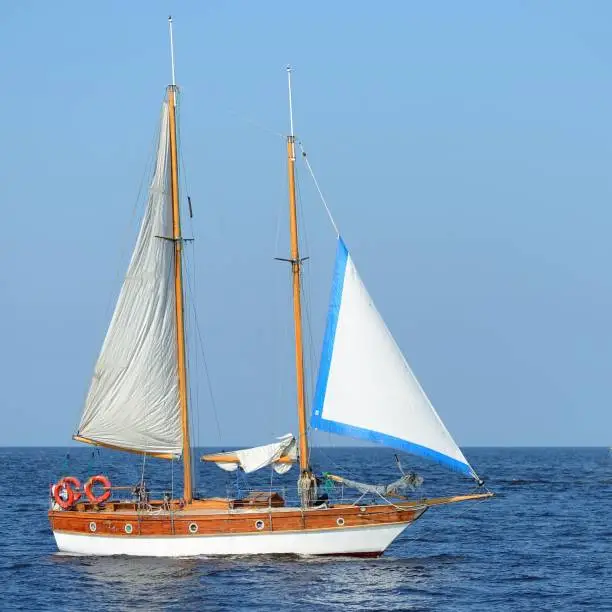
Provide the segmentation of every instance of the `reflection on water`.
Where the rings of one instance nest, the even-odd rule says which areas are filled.
[[[197,600],[202,609],[268,609],[273,606],[298,599],[316,606],[323,601],[329,606],[341,606],[347,610],[357,610],[385,601],[386,610],[420,610],[429,598],[428,584],[436,582],[436,576],[446,571],[446,567],[462,562],[462,557],[449,555],[398,559],[390,557],[373,560],[283,556],[239,557],[187,559],[145,559],[124,557],[91,558],[57,553],[51,556],[52,564],[72,573],[73,594],[80,598],[93,592],[104,593],[107,604],[125,606],[131,609],[170,609],[180,601]]]
[[[87,589],[95,585],[98,588],[112,590],[114,598],[121,601],[149,601],[152,593],[164,594],[172,601],[172,595],[180,594],[182,583],[191,581],[198,571],[198,559],[175,559],[171,560],[124,557],[90,557],[66,555],[57,552],[53,557],[53,562],[67,566],[78,576],[78,582]]]

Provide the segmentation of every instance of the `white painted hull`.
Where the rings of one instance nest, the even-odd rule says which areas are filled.
[[[89,535],[58,531],[53,531],[59,551],[68,553],[99,556],[118,555],[161,557],[181,557],[272,554],[323,555],[361,555],[365,556],[381,554],[411,522],[373,526],[288,532],[222,535],[137,537]]]

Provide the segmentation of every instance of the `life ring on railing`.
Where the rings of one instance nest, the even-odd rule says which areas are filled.
[[[73,506],[81,497],[81,482],[75,477],[68,476],[62,478],[52,487],[53,497],[56,502],[62,509],[66,510]]]
[[[94,475],[85,483],[84,490],[86,495],[92,503],[97,504],[103,503],[109,499],[111,495],[111,482],[105,475]],[[93,491],[93,487],[96,485],[100,485],[104,488],[104,492],[96,497]]]

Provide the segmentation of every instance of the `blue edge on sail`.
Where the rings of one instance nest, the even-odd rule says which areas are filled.
[[[333,351],[336,330],[341,303],[345,273],[349,252],[343,240],[339,235],[331,294],[317,382],[311,418],[311,426],[316,429],[335,434],[366,440],[404,451],[436,462],[451,470],[459,472],[472,477],[476,477],[471,466],[439,452],[415,443],[379,432],[325,419],[321,416],[326,392]]]

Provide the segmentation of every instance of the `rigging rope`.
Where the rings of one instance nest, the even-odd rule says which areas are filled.
[[[221,441],[221,430],[218,418],[217,409],[209,373],[206,357],[204,350],[204,345],[197,315],[197,311],[193,307],[193,315],[201,354],[204,366],[204,370],[209,390],[209,393],[219,439]],[[193,292],[189,278],[187,276],[187,283],[190,294],[193,295]]]
[[[144,489],[144,477],[146,461],[146,457],[147,457],[146,453],[143,453],[143,458],[141,475],[140,482],[141,485]]]
[[[247,124],[257,128],[266,133],[279,137],[285,141],[286,135],[271,129],[264,125],[252,119],[246,115],[240,112],[236,111],[232,109],[226,108],[225,111],[231,114],[240,119]]]
[[[191,244],[193,251],[193,258],[189,259],[188,250],[184,247],[190,242],[183,242],[184,267],[185,275],[189,289],[189,298],[187,323],[189,334],[187,338],[191,338],[191,326],[190,313],[195,320],[196,312],[196,285],[197,279],[195,249],[195,239]],[[181,104],[180,91],[176,98],[177,114],[176,112],[177,147],[180,171],[179,175],[185,191],[189,208],[188,222],[191,236],[195,235],[192,209],[187,169],[182,152],[181,112],[179,112]],[[199,447],[200,435],[199,388],[197,373],[197,352],[196,350],[195,388],[190,385],[188,390],[189,394],[189,404],[193,407],[189,412],[190,444],[194,449]],[[191,453],[191,465],[195,489],[197,490],[197,472],[196,453]],[[186,369],[188,369],[191,359],[192,347],[191,342],[186,342]],[[193,291],[191,287],[191,276],[193,276]]]
[[[297,144],[302,154],[302,158],[307,168],[322,203],[327,214],[329,220],[335,232],[338,238],[340,234],[329,207],[318,182],[308,158],[307,154],[303,146],[302,142],[298,139]],[[311,351],[314,350],[312,339],[312,329],[308,309],[307,314],[310,337]],[[341,467],[335,461],[331,460],[336,467]],[[314,378],[311,382],[313,389],[314,394]],[[328,434],[329,441],[332,442],[331,434]],[[324,453],[321,453],[329,459],[332,459]],[[318,455],[320,448],[316,450]],[[314,361],[314,357],[310,358]]]
[[[272,438],[276,434],[275,423],[279,423],[279,410],[282,406],[285,415],[285,406],[289,403],[289,398],[283,395],[288,392],[287,382],[288,378],[284,370],[289,358],[285,348],[290,346],[290,338],[292,327],[292,320],[287,316],[292,310],[292,301],[291,292],[286,290],[286,278],[284,273],[275,277],[274,296],[283,295],[283,300],[274,300],[274,307],[271,311],[272,318],[270,326],[280,322],[282,326],[282,338],[280,344],[281,349],[275,351],[275,366],[277,383],[277,397],[273,408],[274,412],[268,422],[270,428],[269,433]],[[286,202],[279,197],[274,247],[273,251],[275,259],[283,259],[286,254],[279,252],[279,248],[281,228],[281,222],[288,223],[286,212]]]
[[[308,415],[309,398],[314,397],[316,376],[315,371],[315,365],[316,361],[314,350],[313,330],[311,312],[311,297],[312,293],[310,267],[302,266],[302,272],[301,295],[302,296],[306,322],[306,332],[307,346],[305,359],[308,367],[305,370],[305,388],[306,422],[308,441],[309,462],[311,462],[313,446],[312,436],[313,432]],[[300,221],[300,225],[303,229],[300,236],[304,245],[304,251],[308,253],[309,249],[308,229],[303,212],[303,206],[298,206],[298,213]],[[302,204],[301,183],[297,166],[295,169],[296,198],[298,203]]]
[[[196,374],[194,377],[190,377],[191,383],[189,386],[189,401],[192,408],[190,412],[190,425],[191,429],[194,434],[192,437],[192,446],[196,449],[199,445],[200,417],[199,402],[199,377],[196,375],[199,369],[198,362],[198,352],[194,350],[192,345],[193,341],[188,342],[189,363],[193,358],[194,362],[194,367],[193,369]],[[189,332],[189,338],[192,338],[192,330],[194,326],[193,321],[193,314],[195,306],[189,308],[188,324]],[[195,297],[191,296],[190,304],[195,304]],[[193,422],[195,419],[195,432]],[[192,352],[194,356],[191,358]],[[195,472],[195,464],[194,466],[194,474]]]
[[[311,276],[307,267],[303,264],[301,268],[302,272],[301,295],[303,299],[307,330],[308,348],[306,357],[307,363],[305,382],[305,403],[308,407],[308,398],[314,394],[314,378],[312,374],[314,371],[314,354],[312,329],[310,311],[311,280]],[[298,213],[302,230],[300,236],[304,245],[304,251],[308,253],[308,230],[302,210],[301,204],[298,208]],[[296,169],[296,200],[300,205],[302,200],[298,170]],[[300,248],[300,253],[302,256],[302,251]]]
[[[302,145],[301,141],[298,141],[298,145],[302,153],[302,157],[307,167],[326,211],[329,219],[338,237],[340,234],[324,196],[317,180],[311,166],[306,153]]]

